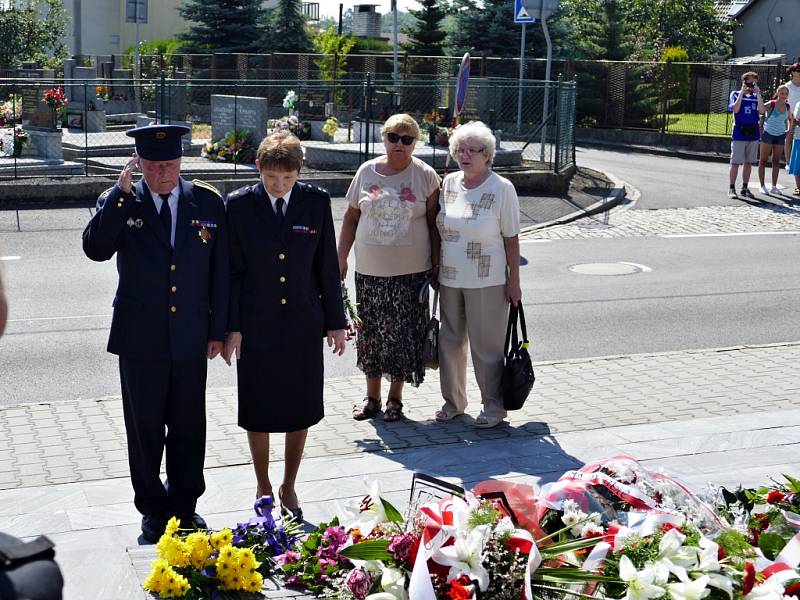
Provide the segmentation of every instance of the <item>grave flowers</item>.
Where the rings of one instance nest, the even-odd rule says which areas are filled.
[[[302,122],[296,115],[291,115],[275,119],[268,120],[268,128],[272,131],[288,130],[297,137],[302,140],[307,140],[310,136],[310,124],[306,122]]]
[[[60,120],[68,102],[64,92],[64,88],[59,86],[54,88],[47,89],[43,91],[43,99],[50,109],[52,116],[52,129],[59,129]]]
[[[6,102],[0,103],[0,127],[13,125],[20,120],[22,113],[22,96],[11,94]]]
[[[201,152],[201,156],[210,160],[214,160],[222,162],[235,162],[241,164],[249,164],[254,162],[256,150],[252,140],[252,135],[250,131],[235,129],[226,133],[222,139],[215,142],[211,141],[204,146]]]
[[[323,133],[328,137],[331,142],[334,141],[334,137],[339,127],[339,123],[337,118],[333,116],[328,117],[322,127]]]
[[[22,151],[29,141],[29,134],[20,126],[16,126],[10,128],[0,129],[0,156],[11,157],[19,157]]]

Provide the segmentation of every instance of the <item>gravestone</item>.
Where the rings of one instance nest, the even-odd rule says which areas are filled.
[[[77,65],[77,61],[74,59],[64,59],[64,80],[68,81],[74,78],[74,71]],[[71,103],[72,100],[72,90],[71,86],[66,86],[65,90],[65,94],[67,98]]]
[[[37,84],[33,80],[29,83],[25,83],[19,86],[20,93],[22,97],[22,117],[23,125],[28,125],[40,127],[51,128],[53,124],[53,117],[52,112],[42,99],[45,86]]]
[[[88,104],[88,101],[94,98],[97,75],[97,71],[95,67],[75,67],[73,74],[74,81],[71,86],[67,86],[71,88],[71,98],[70,102],[67,106],[68,113],[83,112]]]
[[[108,115],[137,113],[141,112],[141,104],[139,103],[133,76],[133,71],[129,69],[114,69],[112,73],[112,79],[109,93],[111,98],[106,107],[106,111]]]
[[[173,79],[169,81],[167,86],[168,94],[166,101],[165,114],[162,120],[172,122],[186,120],[187,112],[187,89],[186,72],[182,71],[176,71]]]
[[[326,91],[310,91],[303,93],[303,98],[298,101],[298,110],[301,120],[308,119],[315,120],[324,119],[325,115],[325,105],[329,100],[330,94]]]
[[[235,128],[241,130],[246,130],[250,131],[256,144],[267,134],[267,115],[268,103],[266,98],[240,96],[218,95],[211,95],[211,111],[212,139],[216,141]]]

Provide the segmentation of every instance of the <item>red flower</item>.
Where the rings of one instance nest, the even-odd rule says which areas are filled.
[[[718,546],[717,558],[720,560],[724,559],[727,555],[723,547],[722,546]]]
[[[662,525],[661,529],[662,533],[666,533],[671,530],[675,529],[679,532],[685,535],[684,529],[683,531],[681,527],[668,522]]]
[[[755,584],[756,579],[756,575],[755,566],[749,562],[745,562],[745,573],[743,578],[742,587],[742,595],[747,595],[753,588]]]
[[[794,583],[786,587],[784,592],[786,596],[793,596],[796,598],[800,598],[800,582]]]
[[[766,501],[770,504],[777,504],[785,499],[785,495],[781,491],[777,490],[773,490],[768,493]]]
[[[450,587],[447,593],[447,598],[454,600],[468,600],[471,598],[472,594],[470,587],[471,582],[463,575],[457,580],[452,580],[450,583]],[[463,582],[466,578],[466,583]]]

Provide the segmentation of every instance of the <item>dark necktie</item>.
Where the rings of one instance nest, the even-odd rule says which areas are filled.
[[[171,194],[158,194],[162,199],[162,206],[159,215],[171,244],[172,226],[172,218],[171,211],[168,200]]]
[[[284,200],[282,197],[276,199],[275,210],[278,221],[279,226],[282,226],[284,221],[284,214],[283,210],[284,204]]]

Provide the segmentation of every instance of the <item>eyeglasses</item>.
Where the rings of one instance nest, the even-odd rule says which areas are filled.
[[[478,149],[471,148],[467,147],[460,147],[456,150],[456,154],[465,154],[471,157],[477,154],[484,153],[485,147]]]
[[[408,146],[412,144],[415,140],[414,136],[408,135],[402,135],[392,132],[386,133],[386,136],[388,141],[393,144],[401,141],[403,145]]]

